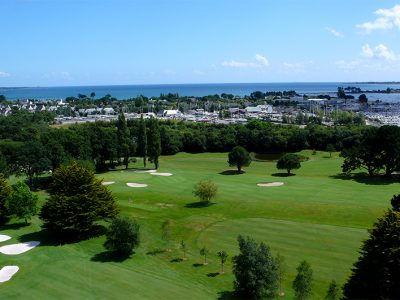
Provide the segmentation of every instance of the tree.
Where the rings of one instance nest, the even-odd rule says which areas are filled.
[[[18,182],[12,186],[12,192],[8,199],[7,206],[7,210],[10,215],[13,215],[20,219],[24,219],[27,224],[29,219],[37,213],[38,196],[32,193],[27,185],[23,182]]]
[[[160,133],[158,121],[156,118],[151,118],[149,121],[149,130],[147,136],[147,153],[150,161],[154,163],[155,167],[155,169],[158,169],[159,165],[159,157],[161,153],[161,146]]]
[[[236,279],[234,283],[236,292],[244,296],[253,299],[260,299],[264,297],[271,298],[275,296],[278,288],[278,271],[276,262],[271,252],[269,247],[262,242],[259,245],[253,238],[239,236],[238,239],[240,253],[233,258],[233,271]]]
[[[0,175],[0,224],[4,222],[7,216],[8,215],[6,206],[9,198],[12,192],[12,189],[7,182],[5,178],[1,173]]]
[[[143,116],[142,114],[140,120],[139,124],[139,128],[137,140],[138,152],[139,156],[143,157],[143,160],[144,168],[146,168],[147,150],[147,133],[146,124],[143,118]]]
[[[365,104],[368,103],[368,99],[366,95],[365,94],[361,94],[358,98],[358,99],[361,104]]]
[[[239,174],[242,170],[242,167],[251,165],[251,158],[249,154],[246,150],[246,149],[240,146],[235,146],[232,150],[228,155],[228,162],[230,166],[236,166],[238,170]]]
[[[332,280],[330,284],[327,291],[327,295],[325,297],[326,300],[338,300],[339,298],[339,287],[335,280]]]
[[[204,247],[200,249],[200,255],[204,257],[204,265],[205,265],[209,264],[207,262],[207,256],[209,252],[209,251],[206,247],[205,245]]]
[[[284,257],[278,253],[275,258],[276,266],[277,270],[277,274],[279,286],[279,291],[278,296],[282,297],[284,296],[284,292],[282,290],[282,283],[286,274],[286,268],[287,268]]]
[[[331,159],[332,156],[332,152],[334,152],[336,150],[333,144],[327,144],[326,148],[326,152],[329,152],[330,156]]]
[[[162,233],[162,239],[166,242],[167,246],[167,251],[170,251],[169,246],[172,234],[172,221],[168,219],[169,220],[167,220],[163,222],[161,227]]]
[[[186,258],[187,246],[185,241],[183,240],[181,240],[180,245],[180,247],[183,253],[183,260],[184,260],[188,259]]]
[[[97,95],[96,94],[95,92],[91,92],[90,97],[93,98]]]
[[[400,228],[400,195],[392,197],[392,208],[387,210],[383,217],[379,218],[370,231],[369,229],[369,238],[363,242],[358,260],[353,266],[351,275],[343,288],[344,299],[348,300],[353,299],[400,299],[400,240],[399,236]]]
[[[277,162],[277,169],[286,169],[289,176],[290,174],[291,176],[291,170],[295,169],[299,169],[301,166],[300,162],[300,158],[298,155],[290,153],[288,153],[281,157]]]
[[[117,130],[118,150],[118,154],[119,158],[123,157],[123,163],[127,170],[129,163],[129,158],[131,153],[131,149],[132,149],[134,145],[129,136],[129,129],[128,129],[125,117],[123,113],[122,113],[118,116],[117,125]]]
[[[297,268],[297,272],[298,272],[294,280],[292,285],[295,293],[295,299],[298,300],[304,300],[309,298],[311,294],[313,276],[313,272],[310,265],[307,261],[302,261],[298,267]]]
[[[50,190],[50,197],[41,209],[40,216],[44,223],[44,227],[56,231],[60,231],[71,230],[79,232],[84,232],[90,230],[96,221],[113,219],[118,212],[115,200],[107,187],[102,185],[101,180],[97,179],[93,172],[73,162],[70,166],[62,166],[55,171],[52,176],[52,182]]]
[[[136,221],[129,218],[123,217],[117,217],[113,219],[111,224],[106,234],[106,240],[104,244],[106,249],[115,253],[119,255],[126,256],[131,254],[134,248],[138,247],[140,243],[140,225]]]
[[[194,187],[193,194],[200,199],[200,201],[204,203],[208,203],[216,196],[218,189],[217,185],[212,182],[213,181],[207,180],[200,180]]]
[[[222,250],[218,252],[217,255],[220,259],[221,265],[221,274],[225,273],[224,272],[224,265],[228,257],[228,255],[226,251]]]

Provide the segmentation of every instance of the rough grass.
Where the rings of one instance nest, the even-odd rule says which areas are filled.
[[[21,268],[11,281],[0,285],[0,299],[111,299],[202,299],[229,298],[233,289],[233,276],[231,272],[231,257],[237,253],[237,234],[249,235],[268,244],[274,253],[280,252],[287,260],[287,275],[284,285],[287,300],[292,298],[291,283],[295,275],[295,269],[301,260],[306,259],[311,263],[314,273],[313,299],[323,299],[329,282],[334,279],[342,285],[349,274],[352,263],[356,260],[361,240],[367,236],[367,230],[389,205],[391,196],[399,191],[400,185],[394,181],[374,180],[360,176],[349,178],[337,176],[340,171],[341,159],[322,152],[313,156],[310,151],[303,151],[309,158],[293,176],[287,177],[275,168],[275,162],[253,162],[240,176],[232,172],[224,172],[233,168],[228,167],[226,154],[179,154],[175,156],[162,157],[159,171],[174,173],[171,177],[153,176],[146,173],[125,172],[117,170],[97,175],[107,181],[116,181],[108,187],[118,199],[122,214],[137,218],[141,226],[142,244],[131,258],[124,261],[116,261],[108,258],[102,246],[105,237],[94,238],[84,241],[60,245],[46,243],[20,256],[0,256],[0,265],[15,264]],[[192,194],[193,185],[201,179],[210,179],[218,185],[219,191],[211,206],[204,207],[193,205],[198,201]],[[7,225],[0,229],[0,233],[11,235],[13,239],[2,244],[10,244],[27,234],[39,232],[35,237],[40,238],[40,221],[35,217],[30,226]],[[161,223],[170,218],[173,223],[173,240],[170,244],[171,252],[161,251],[167,247],[161,239]],[[225,274],[218,274],[220,267],[216,253],[220,250],[228,251],[229,257]],[[205,245],[210,248],[209,264],[204,267],[198,250]],[[283,181],[285,186],[270,188],[257,187],[258,182]],[[179,243],[183,239],[188,245],[188,259],[183,261]],[[126,186],[127,182],[148,183],[148,188],[133,189]],[[41,192],[41,201],[46,195]]]

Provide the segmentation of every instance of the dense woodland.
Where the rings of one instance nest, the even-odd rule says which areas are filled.
[[[204,152],[227,152],[237,145],[244,147],[247,151],[259,153],[274,152],[293,152],[305,149],[341,151],[345,159],[342,171],[347,172],[360,168],[364,168],[373,176],[384,170],[387,176],[400,169],[400,129],[394,126],[384,126],[379,129],[365,126],[350,125],[330,127],[314,124],[301,128],[295,125],[276,125],[258,120],[251,121],[246,124],[236,124],[222,125],[176,121],[159,121],[155,119],[127,120],[121,115],[117,122],[97,122],[72,125],[68,127],[56,128],[48,125],[52,120],[51,114],[41,112],[33,113],[19,111],[9,116],[0,118],[0,172],[6,174],[25,174],[31,180],[44,171],[54,170],[64,163],[74,160],[101,171],[123,164],[127,166],[134,157],[147,157],[150,162],[158,165],[158,156],[163,155],[171,155],[181,152],[199,153]]]

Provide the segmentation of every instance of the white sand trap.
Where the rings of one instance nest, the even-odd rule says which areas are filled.
[[[1,235],[0,233],[0,242],[3,242],[8,240],[12,238],[11,237],[6,235]]]
[[[109,185],[116,183],[113,181],[105,181],[107,182],[102,182],[102,185],[106,185],[104,186]]]
[[[285,184],[282,182],[270,182],[268,183],[261,183],[257,184],[257,186],[264,187],[273,187],[282,186]]]
[[[170,173],[155,173],[154,172],[150,173],[151,175],[164,176],[171,176],[174,174]]]
[[[126,172],[142,173],[154,173],[158,171],[156,170],[126,170]]]
[[[13,276],[14,275],[18,272],[19,268],[18,266],[4,266],[0,271],[0,283],[6,282],[6,281],[10,280]]]
[[[31,241],[27,242],[18,244],[13,244],[0,247],[0,252],[7,255],[16,255],[21,254],[30,250],[34,248],[40,244],[40,242],[36,241]]]
[[[147,184],[135,183],[127,183],[127,186],[135,188],[143,188],[148,186]]]

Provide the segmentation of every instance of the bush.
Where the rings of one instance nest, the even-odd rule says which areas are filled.
[[[128,218],[122,217],[117,217],[113,219],[113,220],[108,230],[106,235],[107,239],[104,245],[106,249],[115,253],[119,255],[130,255],[135,248],[139,246],[140,242],[140,225],[134,220]]]
[[[216,196],[218,189],[217,185],[212,182],[213,181],[207,180],[202,180],[197,183],[194,187],[193,194],[197,197],[203,202],[208,203]]]

